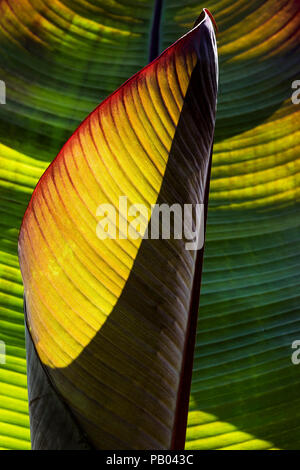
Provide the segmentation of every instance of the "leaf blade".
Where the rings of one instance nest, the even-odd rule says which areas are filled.
[[[177,398],[188,326],[189,310],[197,252],[186,250],[183,240],[122,239],[116,238],[98,241],[96,237],[97,203],[112,203],[120,214],[119,196],[128,195],[128,204],[143,204],[150,209],[151,204],[180,204],[181,209],[187,201],[193,204],[203,202],[209,173],[216,101],[216,50],[212,23],[205,12],[201,23],[164,52],[161,56],[127,82],[100,105],[83,123],[69,140],[40,180],[24,217],[19,239],[19,253],[24,285],[30,333],[40,358],[53,384],[94,446],[103,449],[117,448],[126,449],[171,448],[176,407],[181,405]],[[139,141],[126,112],[133,104],[132,97],[137,90],[146,114],[140,117]],[[88,254],[89,245],[94,247],[92,262],[96,265],[103,259],[103,272],[97,279],[83,256]],[[113,282],[112,271],[119,284],[117,294],[109,299],[107,277]],[[161,155],[151,146],[153,142],[164,142]],[[184,94],[176,73],[186,78]],[[145,124],[156,136],[154,141],[145,130]],[[84,222],[84,236],[78,238],[78,232],[82,231]],[[150,219],[149,210],[144,230]],[[146,146],[153,152],[145,154]],[[165,166],[159,171],[161,162]]]

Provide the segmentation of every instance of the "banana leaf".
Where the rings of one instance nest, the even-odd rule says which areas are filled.
[[[6,343],[6,364],[0,364],[0,448],[30,448],[24,339],[22,287],[17,258],[17,238],[22,216],[39,177],[78,125],[95,106],[154,56],[191,28],[203,6],[209,7],[216,19],[219,30],[220,84],[202,287],[186,446],[191,449],[230,448],[299,448],[299,375],[297,367],[291,363],[291,343],[300,336],[298,314],[298,276],[299,227],[297,212],[298,189],[299,107],[291,103],[291,83],[297,78],[299,49],[299,15],[297,1],[209,1],[205,6],[193,1],[181,2],[141,2],[31,1],[0,1],[0,78],[6,82],[6,104],[0,106],[1,208],[1,276],[0,339]]]
[[[186,230],[180,235],[178,215],[184,210],[184,226],[192,231],[201,221],[200,213],[191,213],[188,221],[186,208],[207,203],[217,95],[217,57],[214,27],[208,14],[203,12],[195,27],[101,103],[77,129],[39,181],[24,216],[19,238],[19,256],[25,295],[28,351],[32,341],[32,352],[28,355],[29,403],[32,443],[34,449],[77,449],[83,438],[95,449],[183,449],[185,442],[185,433],[191,374],[190,347],[195,341],[195,323],[198,313],[202,250],[197,250],[197,241],[190,248],[191,238]],[[163,217],[162,236],[157,218],[164,207],[181,209],[179,214],[170,219],[170,236],[166,233],[165,226],[169,211]],[[70,414],[70,431],[62,417],[61,409],[65,404]],[[72,417],[78,424],[78,437],[74,439]],[[54,393],[60,404],[56,410]],[[50,407],[48,388],[52,391]],[[97,224],[97,216],[104,217]]]

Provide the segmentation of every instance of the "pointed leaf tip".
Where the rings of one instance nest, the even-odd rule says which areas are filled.
[[[214,27],[216,35],[218,33],[218,29],[217,24],[212,14],[208,9],[204,8],[201,13],[197,19],[194,24],[194,28],[195,27],[204,19],[206,14],[207,14],[212,22],[212,23]]]

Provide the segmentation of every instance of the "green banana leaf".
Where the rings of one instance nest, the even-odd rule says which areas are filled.
[[[190,28],[204,6],[211,10],[219,27],[220,85],[204,266],[186,448],[191,449],[241,448],[245,449],[300,448],[299,368],[291,362],[292,342],[300,338],[298,283],[299,223],[297,218],[299,129],[299,107],[291,102],[291,83],[297,78],[299,49],[299,15],[297,1],[209,1],[206,5],[193,1],[165,1],[156,5],[151,1],[128,2],[84,1],[1,0],[0,5],[0,79],[6,82],[6,105],[0,105],[1,211],[1,273],[0,340],[6,344],[6,364],[0,364],[0,449],[30,449],[24,338],[23,292],[17,257],[17,239],[22,217],[32,192],[42,173],[78,125],[97,104],[146,63]]]

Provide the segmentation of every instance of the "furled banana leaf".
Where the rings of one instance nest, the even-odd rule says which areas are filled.
[[[66,424],[61,418],[61,404],[57,411],[48,404],[48,394],[39,389],[40,374],[46,374],[61,403],[65,403],[91,445],[98,449],[167,449],[184,447],[192,365],[189,352],[195,338],[198,309],[202,251],[187,248],[189,242],[180,236],[152,239],[153,226],[149,227],[148,238],[143,238],[148,224],[155,216],[152,205],[172,207],[177,204],[183,212],[186,204],[194,205],[207,202],[217,94],[217,57],[214,30],[210,17],[204,12],[196,27],[170,47],[156,60],[136,74],[92,112],[71,137],[40,180],[24,216],[19,238],[19,257],[25,292],[29,344],[32,339],[32,353],[28,355],[30,416],[33,448],[76,448],[77,441],[65,440]],[[134,205],[140,213],[139,220],[141,237],[131,236],[126,209],[120,206],[120,199],[125,197],[127,206]],[[108,236],[102,239],[97,217],[107,211]],[[42,367],[37,375],[31,370],[40,359]],[[194,212],[193,221],[196,226],[202,220]],[[175,219],[171,219],[171,234],[175,228]],[[97,208],[104,203],[102,213]]]
[[[299,9],[297,0],[243,1],[209,0],[205,5],[196,1],[162,2],[159,48],[151,47],[151,37],[157,39],[157,28],[151,27],[160,14],[154,15],[154,2],[110,3],[103,1],[25,1],[1,0],[0,5],[0,79],[7,81],[7,105],[0,106],[1,160],[1,275],[0,338],[6,342],[6,365],[0,364],[0,448],[29,448],[25,368],[22,289],[16,253],[18,230],[27,202],[40,175],[83,118],[106,96],[148,61],[149,51],[162,50],[190,28],[203,6],[210,8],[219,26],[220,88],[214,151],[206,252],[202,282],[201,305],[187,439],[187,448],[299,448],[299,368],[291,363],[291,342],[300,337],[298,298],[299,229],[295,201],[298,197],[299,107],[290,103],[291,82],[299,77]]]

